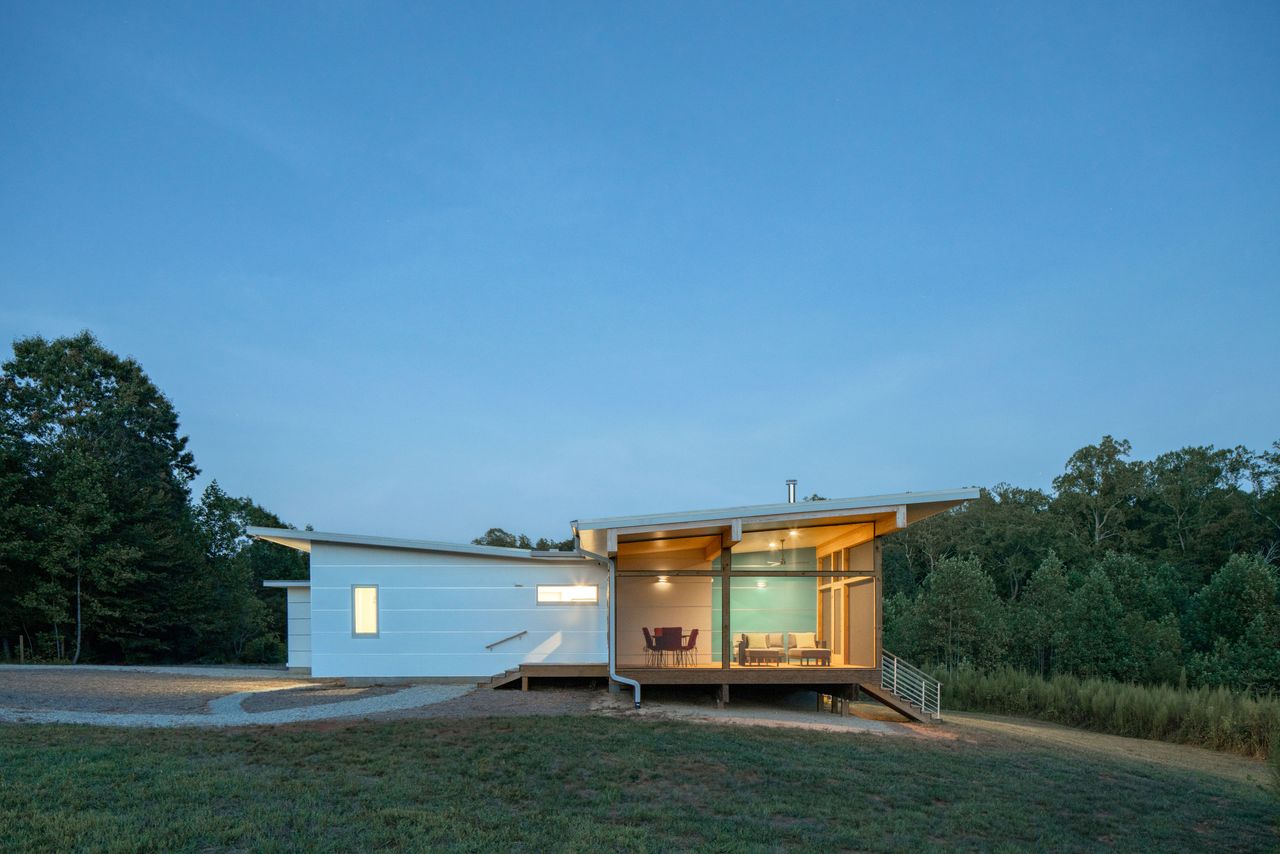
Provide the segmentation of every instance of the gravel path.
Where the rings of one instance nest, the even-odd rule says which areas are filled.
[[[309,681],[288,677],[284,672],[236,668],[12,667],[0,667],[0,723],[65,723],[139,727],[213,726],[218,727],[292,723],[410,711],[463,696],[475,686],[446,684],[416,685],[400,689],[389,687],[351,688],[337,683]]]

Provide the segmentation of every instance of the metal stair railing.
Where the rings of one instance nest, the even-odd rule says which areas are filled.
[[[941,683],[924,672],[887,651],[883,651],[881,662],[881,687],[895,695],[915,705],[926,715],[935,720],[941,720],[940,702],[941,698]]]
[[[525,630],[501,639],[490,644],[485,645],[485,648],[491,651],[497,646],[512,640],[520,638],[528,634],[528,630]]]

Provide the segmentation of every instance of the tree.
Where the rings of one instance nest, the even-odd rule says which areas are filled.
[[[1124,613],[1123,606],[1115,594],[1112,582],[1102,568],[1096,566],[1082,579],[1073,579],[1074,591],[1063,614],[1065,631],[1057,659],[1063,671],[1082,676],[1115,676],[1127,667],[1125,637],[1121,624]]]
[[[473,544],[499,547],[529,549],[544,551],[572,551],[576,545],[572,537],[560,541],[541,536],[535,543],[525,534],[512,534],[501,528],[494,527],[487,530],[485,534],[472,540]]]
[[[47,514],[42,562],[46,580],[43,598],[53,610],[45,615],[51,618],[63,611],[62,601],[69,590],[75,629],[74,651],[71,662],[78,663],[82,652],[83,629],[86,617],[95,625],[120,617],[114,601],[119,592],[135,579],[133,566],[140,556],[140,549],[119,542],[110,535],[118,519],[108,500],[105,488],[107,474],[99,461],[72,445],[63,453],[55,474]],[[36,608],[37,602],[30,597],[24,603]]]
[[[261,647],[282,648],[286,626],[281,617],[286,611],[281,591],[264,589],[261,582],[267,579],[299,579],[307,576],[306,556],[253,540],[245,532],[250,525],[280,528],[291,527],[247,498],[233,498],[214,480],[207,486],[193,511],[206,564],[196,596],[203,602],[196,627],[204,656],[224,660],[244,660],[248,649]]]
[[[1037,671],[1044,677],[1052,674],[1057,652],[1065,642],[1066,628],[1065,618],[1072,591],[1064,565],[1054,552],[1050,552],[1029,579],[1024,596],[1016,611],[1022,618],[1019,623],[1022,643],[1030,648]]]
[[[484,535],[473,539],[472,544],[499,547],[529,549],[533,548],[533,544],[529,537],[523,534],[518,535],[510,533],[501,528],[489,528]]]
[[[1127,515],[1134,507],[1143,491],[1144,473],[1142,464],[1127,462],[1124,458],[1131,454],[1131,443],[1126,440],[1116,440],[1106,434],[1098,444],[1084,447],[1074,453],[1067,462],[1065,471],[1052,482],[1058,493],[1054,503],[1080,526],[1091,546],[1100,547],[1105,543],[1114,546],[1123,542]]]
[[[99,646],[111,657],[164,654],[189,616],[175,608],[188,575],[197,566],[188,505],[189,482],[198,473],[184,437],[179,435],[177,412],[133,359],[123,359],[105,349],[86,331],[76,336],[49,341],[37,336],[14,343],[14,357],[0,366],[0,410],[3,414],[5,442],[27,466],[24,515],[30,531],[45,527],[29,566],[25,614],[36,620],[42,615],[31,607],[33,590],[71,601],[75,577],[79,578],[85,641]],[[65,570],[79,561],[77,573]]]
[[[1146,492],[1167,516],[1167,528],[1179,553],[1185,557],[1196,535],[1204,530],[1216,498],[1232,485],[1233,456],[1229,451],[1215,450],[1211,445],[1185,448],[1159,455],[1147,468]]]
[[[1280,630],[1280,586],[1276,568],[1257,556],[1236,555],[1232,557],[1192,599],[1188,617],[1189,627],[1188,634],[1200,649],[1208,649],[1219,639],[1235,641],[1242,637],[1257,616]]]
[[[1001,602],[995,591],[994,583],[975,558],[945,558],[928,577],[915,604],[915,615],[917,631],[916,645],[949,668],[968,663],[981,667],[992,666],[998,662],[1004,650],[1006,639]]]

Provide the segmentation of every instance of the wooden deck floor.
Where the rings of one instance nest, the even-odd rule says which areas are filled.
[[[837,666],[819,666],[794,664],[735,666],[725,669],[717,662],[693,666],[651,667],[618,667],[619,675],[635,679],[642,684],[660,685],[703,684],[781,684],[823,686],[832,685],[850,685],[864,683],[879,684],[880,674],[878,668],[861,668]]]

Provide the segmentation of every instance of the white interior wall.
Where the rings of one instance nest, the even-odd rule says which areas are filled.
[[[622,577],[618,578],[619,600],[617,653],[619,668],[643,666],[645,662],[643,627],[680,626],[685,635],[695,628],[700,632],[696,642],[699,662],[710,662],[712,652],[712,579],[708,577],[690,577],[670,576],[665,583],[653,577]]]

